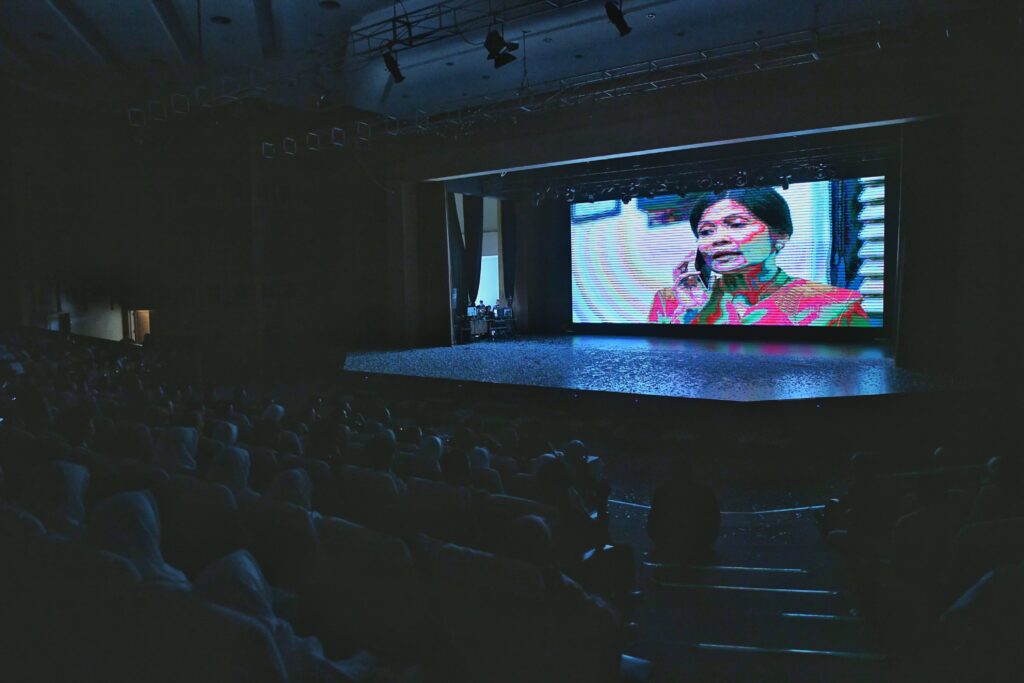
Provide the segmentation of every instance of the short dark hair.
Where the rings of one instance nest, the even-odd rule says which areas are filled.
[[[711,192],[701,194],[693,206],[690,215],[691,228],[695,236],[704,213],[710,206],[724,199],[731,199],[743,205],[768,226],[774,234],[789,237],[794,232],[788,203],[777,191],[770,187],[752,188],[745,187],[726,190],[720,193]]]

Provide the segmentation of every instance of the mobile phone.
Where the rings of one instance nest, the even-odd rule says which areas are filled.
[[[695,260],[695,269],[698,272],[705,289],[710,289],[711,283],[711,269],[702,252],[698,251]]]
[[[711,281],[711,270],[705,258],[702,253],[698,251],[695,258],[694,265],[694,270],[683,274],[677,283],[677,286],[693,287],[699,286],[706,290],[710,289]]]

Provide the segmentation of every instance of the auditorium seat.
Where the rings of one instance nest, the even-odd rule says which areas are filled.
[[[226,420],[211,420],[208,431],[211,439],[217,440],[227,446],[234,445],[238,439],[238,426]]]
[[[537,515],[545,518],[557,537],[558,520],[559,516],[557,509],[547,505],[531,500],[508,495],[487,495],[480,500],[479,509],[479,517],[482,528],[483,549],[496,551],[498,542],[505,537],[508,526],[513,520],[526,515]]]
[[[329,465],[322,461],[285,453],[279,455],[278,465],[281,471],[292,468],[301,468],[308,474],[313,484],[312,509],[324,515],[340,516],[343,512],[342,499]]]
[[[295,432],[288,430],[282,430],[278,437],[278,449],[279,453],[299,456],[303,456],[303,446],[299,437]]]
[[[86,493],[86,507],[90,510],[100,501],[121,492],[147,489],[156,493],[161,485],[169,479],[169,475],[161,468],[155,465],[135,460],[113,458],[98,452],[82,449],[79,453],[79,462],[90,470],[91,480]]]
[[[392,462],[392,470],[405,481],[413,477],[437,481],[441,478],[441,472],[438,462],[434,459],[422,457],[417,451],[399,451],[394,456]]]
[[[354,648],[365,648],[376,654],[404,660],[420,658],[431,654],[436,644],[436,630],[429,620],[425,599],[408,549],[401,539],[337,518],[323,517],[316,521],[322,552],[314,567],[310,581],[300,593],[300,607],[303,622],[313,625],[329,656],[341,656]]]
[[[535,475],[520,472],[503,481],[506,491],[509,495],[532,500],[540,500],[540,490],[539,483]]]
[[[409,519],[417,531],[440,540],[476,547],[480,540],[480,535],[473,508],[470,489],[450,485],[445,483],[416,478],[408,480],[408,497]]]
[[[274,586],[297,591],[319,555],[319,542],[310,513],[297,506],[288,503],[258,498],[240,501],[240,508],[245,530],[244,547],[249,550],[256,559],[269,583]]]
[[[252,488],[257,491],[263,493],[280,470],[276,452],[272,449],[261,447],[248,447],[243,444],[238,445],[249,451],[251,466],[249,483]]]
[[[336,472],[342,497],[345,503],[346,518],[369,527],[401,536],[406,530],[407,498],[398,488],[395,481],[389,473],[354,466],[346,464]]]
[[[130,561],[75,543],[40,536],[31,546],[19,548],[21,577],[11,575],[13,563],[5,562],[0,587],[0,643],[0,667],[5,683],[34,683],[38,681],[173,682],[181,681],[285,683],[284,669],[269,633],[254,620],[199,600],[186,589],[172,589],[160,584],[142,584]]]
[[[130,623],[136,628],[133,636],[124,646],[116,665],[125,675],[121,680],[177,683],[181,681],[219,683],[286,683],[288,679],[285,667],[270,631],[256,620],[240,613],[208,602],[186,591],[139,585],[132,596]]]
[[[113,420],[108,417],[101,415],[92,417],[91,421],[93,430],[92,442],[95,449],[105,454],[112,455],[116,453],[118,439],[117,434],[117,428]]]
[[[35,437],[30,432],[8,427],[0,431],[0,467],[5,472],[7,490],[10,495],[15,496],[19,493],[33,464],[33,458]]]
[[[194,474],[197,466],[196,459],[198,450],[199,436],[198,430],[192,427],[168,426],[158,431],[158,439],[155,446],[155,458],[157,463],[163,467],[170,473],[187,473]]]
[[[1024,517],[1003,519],[964,525],[954,537],[951,546],[951,589],[954,594],[958,595],[975,583],[987,572],[1002,564],[1013,564],[1024,561]]]
[[[494,494],[504,494],[505,492],[501,475],[497,470],[490,468],[472,468],[470,471],[470,485],[475,488]]]
[[[0,648],[0,671],[5,682],[73,680],[105,680],[98,672],[107,667],[117,648],[117,642],[128,633],[121,629],[129,605],[124,596],[131,585],[140,579],[131,563],[110,553],[92,549],[79,543],[41,535],[21,540],[16,548],[9,537],[0,538],[0,553],[4,558],[0,568]]]
[[[527,681],[539,683],[556,680],[548,667],[553,654],[550,650],[552,637],[550,613],[552,608],[544,590],[544,581],[538,569],[526,563],[503,559],[492,554],[450,544],[441,548],[437,555],[433,579],[442,631],[454,650],[450,680],[496,683]]]
[[[150,462],[154,460],[156,452],[150,428],[142,422],[130,420],[120,420],[117,424],[117,441],[115,452],[110,454],[120,457],[136,459],[145,462]]]
[[[227,445],[230,445],[217,440],[203,436],[199,438],[196,456],[196,472],[202,477],[208,470],[210,465],[218,454],[222,453]]]
[[[161,485],[156,492],[162,527],[161,549],[167,562],[185,572],[192,579],[212,561],[242,547],[244,542],[242,520],[238,506],[231,491],[225,486],[177,474]]]

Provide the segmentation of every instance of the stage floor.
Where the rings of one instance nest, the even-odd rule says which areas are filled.
[[[691,399],[749,402],[888,395],[936,391],[945,387],[938,381],[895,366],[893,360],[879,347],[826,344],[739,342],[583,335],[579,336],[521,337],[513,340],[485,341],[451,347],[349,353],[344,366],[345,371],[551,388]]]

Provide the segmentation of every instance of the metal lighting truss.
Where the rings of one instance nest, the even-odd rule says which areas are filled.
[[[655,93],[679,86],[814,63],[825,60],[854,57],[881,50],[902,52],[912,47],[937,47],[951,51],[953,43],[970,45],[989,38],[994,27],[1010,25],[989,9],[973,6],[962,11],[927,14],[899,12],[875,18],[835,24],[699,50],[522,86],[472,98],[455,108],[432,115],[419,109],[411,119],[385,115],[344,123],[344,127],[361,130],[359,139],[366,143],[400,136],[430,134],[456,138],[487,126],[516,122],[534,113],[641,94]],[[400,17],[405,33],[404,49],[440,39],[493,24],[492,14],[480,12],[477,24],[460,18],[458,23],[444,19],[457,8],[468,15],[483,2],[437,4]],[[364,45],[360,54],[369,55],[384,49],[393,38],[394,18],[353,30],[353,39]],[[509,3],[501,16],[507,20],[528,16],[514,13],[551,11],[577,4],[577,0],[566,1]]]
[[[520,22],[586,2],[589,0],[507,0],[499,4],[489,0],[466,0],[462,2],[442,2],[412,11],[394,15],[390,18],[352,28],[350,32],[351,56],[369,58],[378,57],[390,48],[395,52],[424,45],[477,31],[486,31],[497,24]]]

